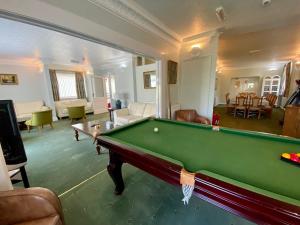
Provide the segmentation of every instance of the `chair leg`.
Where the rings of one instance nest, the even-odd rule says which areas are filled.
[[[50,123],[50,126],[53,130],[53,125],[54,124]]]
[[[246,110],[244,110],[244,118],[246,118]]]
[[[39,133],[41,133],[41,127],[43,126],[38,126]]]
[[[31,125],[27,125],[27,129],[30,134],[31,127],[29,126]]]

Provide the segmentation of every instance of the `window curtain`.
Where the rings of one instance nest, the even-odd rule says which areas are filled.
[[[290,89],[291,77],[291,62],[289,62],[288,64],[287,62],[286,69],[286,77],[285,88],[284,95],[282,96],[287,97],[288,97]]]
[[[57,79],[56,72],[57,71],[53,70],[50,69],[49,71],[51,83],[52,90],[54,101],[59,101],[60,99],[59,92],[59,88]]]
[[[279,96],[283,96],[285,91],[286,85],[286,65],[284,65],[283,72],[281,80],[281,85],[280,83],[281,88],[280,86]]]
[[[75,72],[76,84],[77,97],[80,99],[86,98],[85,88],[84,83],[83,73],[81,72]]]

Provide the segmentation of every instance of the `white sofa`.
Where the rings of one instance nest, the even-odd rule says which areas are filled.
[[[15,102],[14,105],[15,110],[18,123],[19,122],[23,122],[27,120],[31,119],[32,115],[33,112],[44,111],[51,109],[43,104],[45,103],[41,100],[37,101],[27,102]]]
[[[73,99],[71,100],[64,100],[56,101],[55,104],[56,114],[59,119],[63,117],[67,117],[68,115],[68,107],[79,106],[85,106],[85,112],[88,113],[92,113],[93,111],[93,107],[91,102],[87,102],[87,100],[85,99]]]
[[[129,108],[118,109],[120,110],[114,110],[113,115],[114,113],[114,124],[118,126],[124,125],[130,123],[140,120],[144,118],[151,117],[156,115],[156,105],[152,103],[130,103],[128,107]]]

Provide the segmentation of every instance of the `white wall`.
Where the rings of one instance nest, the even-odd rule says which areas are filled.
[[[204,36],[200,38],[185,42],[182,48],[180,57],[181,67],[180,71],[179,98],[179,102],[182,109],[194,109],[201,115],[211,119],[213,112],[214,92],[215,78],[216,62],[217,58],[218,38],[218,33],[213,33],[208,36]],[[198,52],[191,52],[192,48],[191,46],[195,44],[200,44],[201,48]]]
[[[222,72],[217,74],[217,85],[216,83],[217,88],[216,92],[215,101],[216,104],[225,104],[225,94],[229,92],[230,94],[230,98],[234,98],[233,94],[234,93],[230,93],[230,87],[231,79],[233,78],[250,77],[259,77],[259,79],[258,90],[257,95],[261,96],[261,91],[263,82],[263,78],[266,76],[273,76],[277,75],[282,76],[283,70],[283,66],[275,70],[271,70],[271,71],[267,68],[248,68],[238,69],[226,70],[222,70]]]
[[[137,98],[137,102],[156,103],[156,92],[157,92],[156,88],[152,89],[145,89],[144,86],[144,77],[143,79],[144,72],[153,71],[158,71],[158,67],[157,63],[153,63],[153,64],[138,66],[136,68],[136,84]]]
[[[13,189],[10,178],[9,176],[8,171],[3,154],[3,152],[0,144],[0,191],[4,191],[11,190]]]
[[[19,82],[19,85],[0,85],[0,99],[11,99],[16,102],[24,102],[29,101],[42,100],[46,102],[48,98],[46,91],[45,78],[44,73],[40,71],[40,68],[36,66],[26,65],[0,65],[0,73],[6,73],[17,74]]]

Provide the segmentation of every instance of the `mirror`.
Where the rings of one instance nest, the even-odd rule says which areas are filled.
[[[144,81],[144,89],[152,89],[156,88],[156,71],[148,71],[143,73]]]

